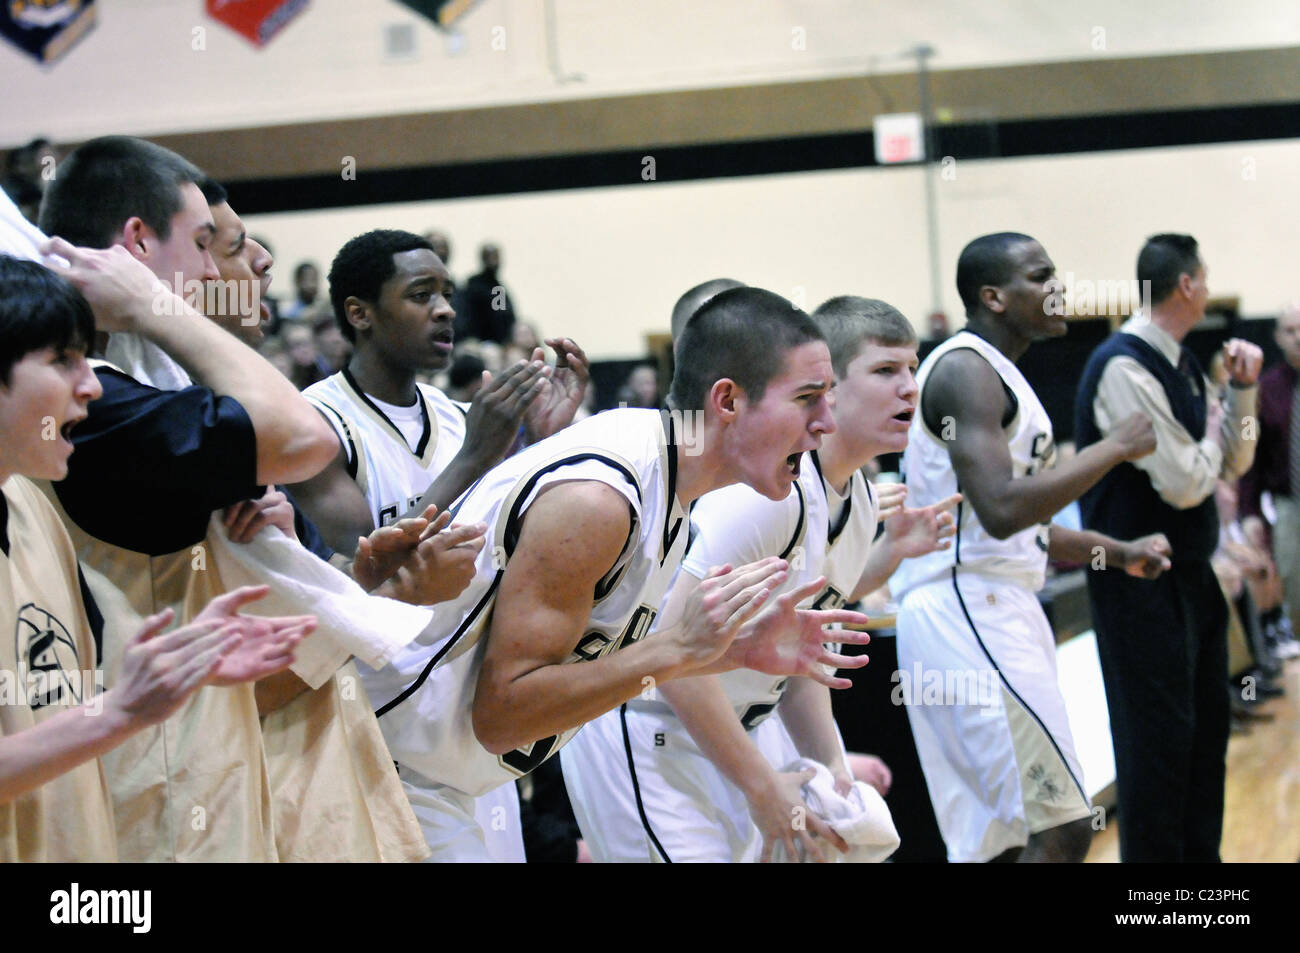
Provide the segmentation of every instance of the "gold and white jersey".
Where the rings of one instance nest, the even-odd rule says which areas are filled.
[[[0,637],[0,736],[11,736],[34,727],[49,718],[82,704],[93,713],[102,685],[97,646],[82,598],[75,551],[56,513],[31,482],[14,475],[3,484],[0,508]],[[0,805],[0,862],[115,862],[117,855],[110,796],[100,759],[91,759],[28,793]]]

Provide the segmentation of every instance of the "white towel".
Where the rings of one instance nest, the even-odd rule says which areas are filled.
[[[784,772],[802,772],[811,768],[817,773],[801,788],[807,807],[831,827],[850,846],[847,855],[828,847],[827,852],[839,862],[854,863],[878,863],[888,858],[899,847],[900,839],[884,799],[874,788],[861,781],[855,781],[846,797],[835,792],[833,775],[825,765],[808,758],[799,758],[784,768]],[[784,854],[782,845],[778,843],[773,860]]]
[[[110,335],[105,354],[108,361],[138,381],[161,390],[174,391],[191,386],[192,380],[184,369],[161,348],[152,342],[134,333],[119,332]]]
[[[0,189],[0,254],[42,262],[39,246],[44,242],[45,237],[38,228],[25,219],[16,205],[3,189]]]
[[[314,690],[324,684],[351,655],[373,668],[382,668],[431,623],[433,610],[367,594],[356,582],[274,528],[265,526],[249,544],[232,544],[217,512],[213,515],[207,539],[226,590],[245,585],[269,584],[271,593],[250,607],[250,614],[268,616],[315,614],[320,621],[316,632],[297,646],[292,671]],[[156,345],[133,334],[113,334],[108,349],[111,362],[138,381],[165,390],[183,389],[193,383],[182,367]]]

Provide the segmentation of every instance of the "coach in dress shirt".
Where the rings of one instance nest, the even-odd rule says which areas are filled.
[[[1150,238],[1138,257],[1138,280],[1149,284],[1150,311],[1134,317],[1096,349],[1086,365],[1076,398],[1076,433],[1079,450],[1104,437],[1114,425],[1136,410],[1148,414],[1156,427],[1157,449],[1151,456],[1115,468],[1081,499],[1084,527],[1124,539],[1162,531],[1172,544],[1172,569],[1157,580],[1144,580],[1117,573],[1088,572],[1088,584],[1112,727],[1119,794],[1121,856],[1124,861],[1218,861],[1230,706],[1227,693],[1226,606],[1209,562],[1219,536],[1213,489],[1218,478],[1233,479],[1250,467],[1254,454],[1253,419],[1262,353],[1256,346],[1234,338],[1224,345],[1231,386],[1224,406],[1213,400],[1203,370],[1182,340],[1203,319],[1208,296],[1205,267],[1192,236],[1165,234]]]

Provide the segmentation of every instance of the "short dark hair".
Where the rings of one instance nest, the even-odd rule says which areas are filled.
[[[301,277],[302,273],[308,269],[313,269],[319,271],[317,264],[313,261],[305,260],[296,265],[293,272],[293,279],[296,283]]]
[[[1176,289],[1183,274],[1193,275],[1202,265],[1196,239],[1187,234],[1164,233],[1151,236],[1140,251],[1137,262],[1137,276],[1139,283],[1150,281],[1150,302],[1154,304],[1162,302]]]
[[[465,387],[480,378],[486,367],[485,362],[477,355],[470,353],[463,353],[456,356],[449,373],[449,386],[458,389]]]
[[[1029,235],[1012,232],[1001,232],[978,237],[967,244],[959,256],[956,280],[957,288],[968,317],[978,310],[980,305],[979,291],[984,286],[1002,286],[1012,278],[1010,249],[1018,244],[1037,241]]]
[[[356,341],[355,330],[347,320],[344,302],[351,296],[370,303],[376,302],[383,284],[397,273],[393,255],[418,249],[433,251],[431,243],[421,236],[402,230],[379,229],[365,233],[350,240],[342,247],[333,260],[328,276],[330,300],[342,333],[350,341]]]
[[[89,305],[79,291],[68,282],[36,262],[0,254],[0,384],[9,385],[13,366],[31,352],[49,347],[61,350],[72,346],[88,352],[94,339],[94,317]]]
[[[832,298],[820,305],[811,316],[826,338],[836,376],[842,380],[846,375],[848,366],[859,354],[864,343],[873,342],[889,347],[896,347],[918,344],[918,337],[910,321],[894,307],[881,300],[847,295]]]
[[[805,343],[824,340],[823,334],[808,315],[780,296],[766,290],[750,287],[742,287],[721,292],[712,298],[691,317],[679,341],[677,361],[669,399],[674,409],[684,411],[703,409],[709,391],[718,380],[725,378],[735,381],[753,401],[761,400],[770,381],[782,372],[788,351]]]
[[[223,185],[216,180],[205,175],[198,185],[210,207],[220,205],[228,201],[228,194]]]
[[[686,324],[695,312],[712,297],[723,291],[744,287],[743,283],[729,278],[718,278],[706,281],[691,288],[680,297],[673,307],[670,326],[672,339],[676,341],[680,336]]]
[[[205,176],[199,168],[172,151],[144,140],[123,136],[110,136],[92,140],[78,147],[64,159],[44,195],[39,216],[39,227],[48,235],[57,235],[75,245],[98,248],[110,246],[125,220],[137,216],[163,240],[169,239],[172,219],[182,208],[181,185],[202,182]]]

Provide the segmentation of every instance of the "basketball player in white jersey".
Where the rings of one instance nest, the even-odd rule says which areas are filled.
[[[586,357],[572,341],[553,341],[560,357],[553,377],[539,360],[517,364],[484,388],[470,407],[450,401],[440,390],[415,382],[415,372],[442,369],[450,360],[454,314],[448,300],[452,293],[450,277],[426,239],[408,232],[376,229],[351,240],[338,253],[329,272],[330,293],[342,331],[355,345],[348,367],[304,392],[336,428],[341,450],[328,470],[295,490],[298,499],[336,545],[344,545],[410,514],[419,514],[430,504],[444,510],[427,532],[435,533],[451,519],[445,507],[507,452],[527,414],[552,429],[568,424],[582,399],[587,377]],[[477,804],[493,860],[524,861],[517,795],[513,785],[503,785]],[[443,547],[436,568],[443,581],[432,601],[454,599],[471,579],[486,527],[472,524],[453,527],[440,535]],[[424,824],[427,796],[404,770],[403,784],[416,815]]]
[[[562,753],[566,784],[592,857],[601,862],[687,861],[738,862],[770,859],[774,845],[784,843],[787,857],[799,856],[795,841],[814,857],[831,860],[824,841],[844,850],[844,842],[805,806],[799,790],[810,774],[780,773],[789,760],[801,755],[826,764],[843,794],[853,782],[832,716],[828,688],[808,678],[778,679],[748,670],[666,683],[656,696],[646,692],[587,726]],[[948,545],[956,497],[920,511],[906,510],[886,523],[887,535],[874,547],[880,503],[860,468],[879,454],[903,450],[916,399],[916,335],[909,321],[885,302],[845,296],[827,302],[812,316],[828,340],[835,373],[834,432],[802,459],[794,493],[776,502],[741,484],[706,493],[691,511],[693,539],[669,598],[698,587],[712,565],[779,555],[792,561],[785,591],[824,577],[824,584],[804,601],[809,607],[837,609],[882,585],[902,558]],[[790,821],[802,807],[808,824],[797,830]],[[795,745],[784,738],[783,721]]]
[[[919,372],[920,412],[914,417],[902,466],[911,504],[922,506],[961,490],[954,547],[902,563],[889,585],[900,606],[897,628],[900,673],[943,678],[946,689],[940,705],[915,686],[908,713],[937,818],[952,861],[1083,861],[1091,839],[1090,807],[1056,677],[1054,636],[1034,593],[1043,585],[1047,557],[1078,563],[1105,561],[1106,567],[1154,577],[1169,566],[1167,541],[1160,535],[1124,543],[1096,533],[1067,530],[1048,521],[1117,464],[1147,455],[1155,448],[1150,418],[1135,413],[1106,440],[1056,467],[1051,421],[1015,363],[1032,342],[1067,333],[1053,263],[1036,240],[1014,232],[977,237],[961,252],[956,284],[966,309],[967,325],[928,355]]]
[[[747,666],[775,675],[806,674],[830,682],[818,663],[861,665],[825,651],[822,625],[865,620],[852,612],[795,612],[794,606],[814,590],[808,585],[771,601],[770,609],[745,625],[785,577],[786,562],[774,558],[744,567],[718,566],[690,597],[664,606],[665,625],[646,639],[687,543],[686,507],[707,491],[742,480],[771,499],[783,499],[797,478],[800,458],[833,427],[828,398],[834,375],[823,337],[808,317],[772,293],[744,287],[717,296],[693,320],[681,345],[671,414],[652,410],[616,410],[589,418],[496,466],[458,502],[457,519],[486,522],[490,541],[479,555],[476,578],[448,610],[435,616],[436,637],[421,640],[368,683],[395,761],[423,780],[443,818],[438,859],[483,859],[483,833],[473,818],[473,798],[522,776],[559,751],[580,726],[652,686],[677,677]]]

